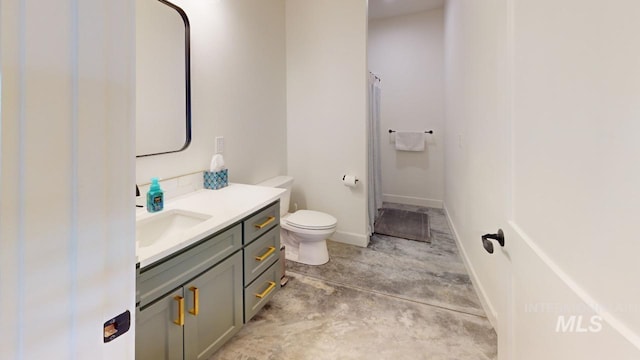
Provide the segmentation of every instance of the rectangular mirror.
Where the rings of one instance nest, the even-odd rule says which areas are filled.
[[[191,139],[190,60],[190,48],[189,21],[184,11],[179,7],[165,0],[136,0],[136,156],[141,157],[182,151],[189,146]]]

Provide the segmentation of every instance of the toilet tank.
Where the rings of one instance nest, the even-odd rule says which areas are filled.
[[[290,176],[278,176],[257,184],[255,185],[261,186],[287,189],[280,197],[280,215],[283,216],[287,214],[289,210],[290,203],[291,191],[294,178]]]

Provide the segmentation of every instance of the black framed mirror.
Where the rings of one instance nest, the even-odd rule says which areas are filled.
[[[185,150],[191,143],[191,96],[190,73],[190,29],[188,17],[180,7],[166,0],[136,0],[136,157],[142,157],[179,152]]]

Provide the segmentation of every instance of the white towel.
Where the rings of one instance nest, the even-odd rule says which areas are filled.
[[[425,136],[424,132],[409,132],[397,131],[395,134],[395,146],[396,150],[405,151],[424,151],[425,145]]]

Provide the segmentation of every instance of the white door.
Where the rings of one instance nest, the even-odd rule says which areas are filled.
[[[44,1],[0,0],[0,323],[0,359],[134,359],[135,266],[134,163],[134,93],[134,6],[129,0]],[[128,312],[131,316],[129,331],[123,325],[114,333],[107,331],[108,321]]]
[[[463,66],[461,99],[464,126],[457,140],[465,155],[466,222],[460,235],[477,243],[462,242],[479,280],[480,289],[498,334],[499,359],[640,359],[640,311],[637,254],[640,250],[635,223],[640,216],[640,170],[640,145],[636,139],[640,131],[640,70],[640,49],[635,34],[640,33],[640,25],[634,16],[640,13],[640,2],[623,1],[612,8],[600,1],[495,0],[479,2],[454,2],[448,5],[465,25],[457,39],[468,63]],[[493,255],[482,249],[481,235],[504,231],[505,247],[492,240]]]
[[[506,0],[509,77],[509,95],[506,106],[510,134],[509,165],[510,183],[506,254],[510,259],[513,282],[510,303],[513,359],[640,359],[640,290],[635,285],[640,279],[637,254],[640,249],[637,239],[637,220],[640,216],[640,193],[637,189],[640,182],[640,145],[636,136],[640,131],[640,70],[640,45],[638,41],[640,5],[638,1],[621,0],[612,5],[602,1]]]
[[[459,139],[460,145],[467,154],[468,224],[467,236],[471,239],[471,248],[467,250],[475,260],[473,266],[482,270],[478,272],[481,276],[482,288],[488,299],[488,314],[498,334],[498,352],[500,360],[513,359],[511,329],[513,322],[511,315],[512,300],[513,266],[517,262],[510,250],[514,247],[508,225],[510,173],[509,168],[509,119],[505,107],[507,99],[506,39],[503,35],[507,24],[505,1],[485,1],[464,3],[464,26],[474,30],[468,32],[464,41],[469,46],[465,51],[472,70],[466,80],[468,94],[465,103],[466,134]],[[490,235],[497,235],[499,229],[505,231],[506,238],[504,248]],[[486,241],[493,254],[484,249],[482,235],[488,235]]]

